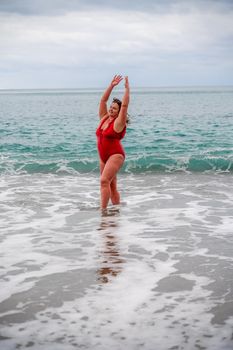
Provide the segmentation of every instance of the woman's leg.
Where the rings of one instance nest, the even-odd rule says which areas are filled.
[[[115,175],[110,184],[110,192],[111,190],[110,197],[113,205],[116,205],[120,203],[120,195],[117,189],[117,175],[116,177]],[[103,171],[105,166],[105,164],[100,158],[100,173],[101,175]]]
[[[101,182],[101,208],[104,209],[107,207],[111,193],[111,186],[110,186],[112,181],[123,164],[124,162],[124,157],[120,154],[117,154],[110,156],[105,165],[102,172],[101,177],[100,184]],[[114,189],[114,184],[113,182],[113,191],[116,187],[116,185]]]
[[[100,173],[101,175],[105,166],[105,164],[101,159],[100,157],[99,161],[100,167]]]
[[[120,195],[117,189],[117,176],[115,176],[112,180],[110,185],[111,193],[110,195],[111,199],[113,205],[116,205],[120,203]]]

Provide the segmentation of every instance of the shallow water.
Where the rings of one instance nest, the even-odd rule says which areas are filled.
[[[126,161],[118,179],[123,203],[102,213],[99,208],[99,175],[95,133],[98,122],[97,113],[101,90],[0,91],[0,131],[0,313],[0,348],[6,350],[31,348],[36,350],[85,349],[171,350],[192,349],[229,350],[233,349],[233,284],[232,280],[233,216],[232,156],[233,144],[233,89],[224,87],[208,88],[133,89],[130,107],[131,120],[123,143],[127,154]],[[117,90],[115,96],[120,97],[122,92]]]
[[[233,282],[232,278],[233,262],[232,254],[233,244],[233,207],[232,176],[228,174],[171,174],[158,173],[141,175],[133,174],[121,174],[118,179],[122,197],[122,206],[112,207],[104,214],[99,211],[99,180],[96,174],[67,176],[49,174],[1,175],[0,182],[1,255],[0,262],[1,273],[0,296],[0,344],[2,349],[78,349],[154,349],[204,349],[229,350],[233,348],[232,332],[233,320]]]

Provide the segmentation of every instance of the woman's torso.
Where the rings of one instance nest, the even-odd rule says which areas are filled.
[[[103,121],[102,119],[96,131],[96,135],[98,136],[102,135],[104,137],[115,138],[119,140],[120,140],[124,137],[126,130],[126,125],[121,132],[116,132],[114,129],[114,125],[115,119],[106,123],[108,118],[108,116],[104,117],[103,116]]]
[[[103,117],[103,120],[101,120],[100,124],[96,131],[97,141],[97,143],[99,154],[101,158],[105,163],[111,155],[116,154],[122,154],[125,158],[125,153],[120,141],[125,136],[126,130],[126,125],[124,128],[121,132],[116,132],[114,129],[114,119],[108,123],[106,123],[108,116],[107,117]]]

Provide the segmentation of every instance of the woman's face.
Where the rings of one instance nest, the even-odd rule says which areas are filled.
[[[119,112],[119,106],[116,102],[112,102],[109,109],[109,115],[110,117],[114,117],[114,118],[118,116]]]

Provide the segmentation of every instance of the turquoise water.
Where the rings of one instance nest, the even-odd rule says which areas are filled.
[[[123,171],[131,173],[188,171],[195,172],[215,171],[231,172],[233,168],[233,88],[225,88],[189,88],[133,89],[130,108],[131,122],[128,127],[127,134],[123,142],[127,156]],[[1,126],[0,131],[0,150],[1,156],[0,173],[53,173],[64,174],[85,173],[98,171],[98,158],[96,149],[95,130],[98,124],[98,102],[103,90],[22,90],[0,91],[0,102],[1,106],[0,115]],[[117,91],[114,96],[121,97],[123,92]]]

